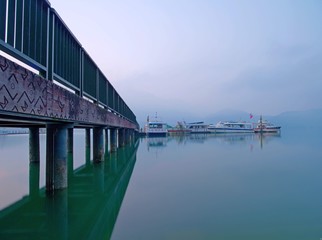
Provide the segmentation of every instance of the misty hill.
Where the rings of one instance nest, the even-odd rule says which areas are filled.
[[[245,111],[233,110],[223,110],[218,112],[217,112],[214,114],[207,117],[206,116],[205,122],[215,124],[220,121],[254,121],[255,116],[253,116],[253,119],[250,119],[250,113],[244,112]]]
[[[282,128],[295,127],[312,127],[319,126],[322,122],[322,109],[313,109],[315,110],[299,111],[293,111],[285,112],[275,116],[263,115],[263,119],[270,121],[275,124],[284,127]],[[242,111],[230,110],[224,110],[209,116],[205,119],[205,122],[210,123],[216,123],[219,121],[227,121],[231,120],[236,121],[245,121],[256,122],[260,119],[260,115],[253,115],[253,119],[250,119],[250,113]]]
[[[321,125],[322,121],[322,109],[315,109],[313,110],[301,111],[297,111],[285,112],[279,115],[271,117],[268,117],[269,120],[279,124],[280,125],[286,127],[318,127]]]
[[[202,121],[209,124],[215,124],[220,121],[240,121],[257,122],[261,116],[253,114],[253,118],[250,120],[250,113],[248,112],[236,110],[222,110],[211,115],[203,117],[197,116],[183,112],[177,111],[178,112],[166,111],[162,112],[160,119],[166,122],[171,126],[175,126],[178,121],[195,122]],[[285,112],[275,116],[267,115],[263,115],[263,119],[267,120],[277,125],[281,125],[283,129],[287,128],[300,127],[302,128],[307,127],[314,127],[319,126],[322,122],[322,109],[313,109],[315,110],[299,111],[293,111]],[[140,114],[145,117],[139,118],[141,119],[140,126],[143,127],[146,122],[146,116],[148,115]],[[150,114],[150,119],[153,119],[153,114]]]

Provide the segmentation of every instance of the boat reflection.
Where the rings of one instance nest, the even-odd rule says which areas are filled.
[[[154,148],[159,148],[166,147],[168,140],[168,138],[166,137],[148,137],[150,138],[146,138],[148,147],[148,151],[150,147]]]
[[[275,138],[279,138],[281,137],[281,133],[280,131],[278,132],[270,132],[256,133],[255,135],[257,140],[259,141],[261,149],[263,149],[264,144],[268,144],[268,142]]]
[[[250,143],[254,141],[254,134],[252,133],[228,133],[226,134],[219,134],[211,135],[218,141],[228,144],[235,144],[242,143],[240,144],[246,143]]]
[[[0,211],[0,239],[110,239],[114,225],[130,179],[136,160],[136,154],[139,143],[137,140],[136,143],[120,149],[115,153],[110,153],[104,162],[96,164],[86,164],[80,167],[68,176],[68,189],[55,192],[53,196],[49,196],[45,194],[44,189],[39,190],[39,164],[30,164],[30,194]]]
[[[262,149],[264,145],[269,143],[269,141],[275,138],[280,138],[281,136],[280,132],[275,133],[239,133],[207,134],[180,134],[172,135],[165,137],[161,137],[145,138],[141,141],[146,141],[147,147],[149,151],[151,148],[155,149],[161,149],[167,147],[168,142],[175,141],[179,145],[184,145],[190,142],[193,143],[200,143],[202,144],[208,141],[214,141],[219,144],[230,145],[234,145],[238,144],[248,146],[252,151],[259,142],[259,147]]]

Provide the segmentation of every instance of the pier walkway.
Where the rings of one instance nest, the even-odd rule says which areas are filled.
[[[39,162],[39,128],[46,128],[46,190],[50,191],[67,187],[67,153],[73,150],[73,128],[86,128],[86,147],[91,147],[91,137],[93,141],[93,162],[103,162],[106,143],[110,141],[111,151],[116,151],[116,147],[122,147],[134,138],[139,128],[135,115],[67,26],[47,0],[26,0],[22,1],[10,0],[0,0],[0,49],[4,54],[0,58],[0,127],[17,127],[29,128],[30,142],[30,162]],[[13,61],[9,60],[8,56],[13,57]]]

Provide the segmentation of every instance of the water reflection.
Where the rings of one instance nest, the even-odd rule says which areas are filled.
[[[217,140],[222,142],[223,143],[229,144],[244,143],[246,144],[254,141],[254,139],[255,135],[252,133],[241,133],[237,134],[231,133],[233,134],[219,134],[213,135]]]
[[[138,146],[138,141],[130,146],[119,149],[116,153],[112,153],[106,156],[105,162],[94,164],[88,162],[71,173],[70,172],[68,181],[69,189],[58,191],[52,196],[46,196],[44,189],[39,190],[39,164],[30,164],[30,172],[29,183],[30,193],[18,201],[5,208],[0,211],[0,239],[109,239],[111,234],[132,173],[136,160],[136,153]]]
[[[168,142],[175,141],[179,145],[184,145],[188,143],[198,143],[203,144],[209,141],[214,141],[219,144],[228,145],[236,145],[236,144],[248,146],[252,150],[255,146],[259,146],[261,150],[265,145],[270,143],[273,140],[277,138],[281,138],[281,133],[260,133],[256,134],[252,133],[230,133],[228,134],[182,134],[172,135],[165,137],[154,137],[144,138],[142,141],[146,142],[147,148],[149,152],[152,149],[161,149],[167,147]]]
[[[260,143],[260,145],[261,149],[262,149],[264,145],[269,143],[272,140],[276,138],[280,138],[281,137],[281,133],[279,132],[275,133],[256,133],[256,137]]]
[[[148,148],[148,152],[150,148],[159,148],[166,147],[168,140],[168,138],[166,137],[148,137],[150,138],[146,138]]]

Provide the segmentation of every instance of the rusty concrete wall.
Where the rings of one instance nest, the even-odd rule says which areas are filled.
[[[118,127],[136,129],[135,124],[108,111],[58,86],[52,82],[41,77],[5,58],[0,55],[0,113],[3,115],[10,114],[8,115],[16,114],[32,121],[42,119],[50,121],[67,122],[71,122],[77,124],[104,125],[112,127]]]

